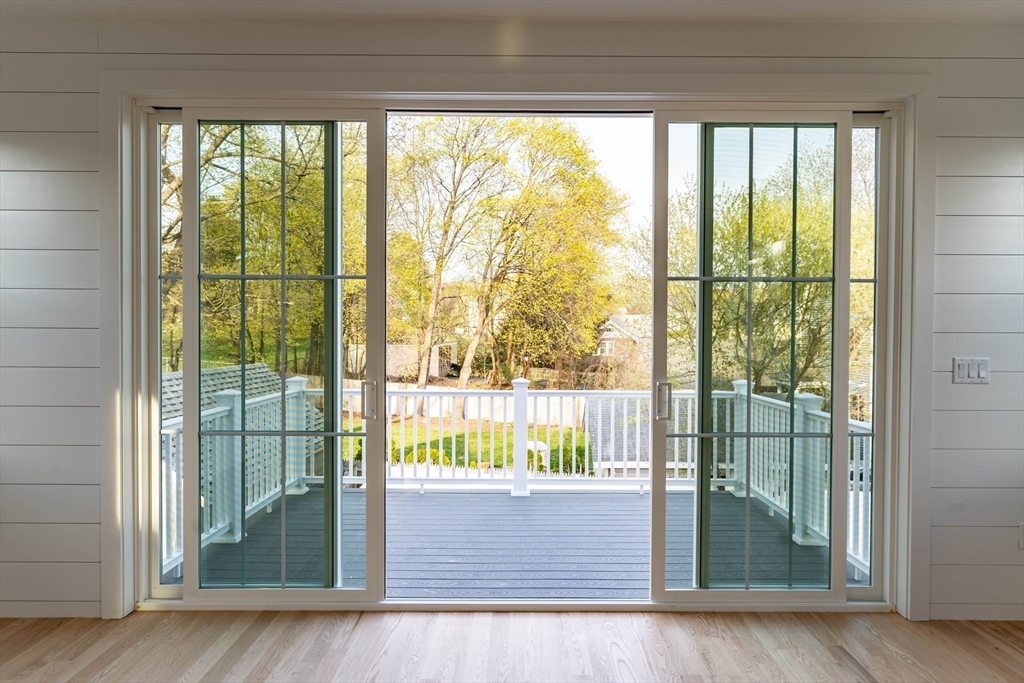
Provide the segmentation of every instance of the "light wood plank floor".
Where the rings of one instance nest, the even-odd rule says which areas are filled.
[[[171,612],[137,613],[119,621],[72,619],[0,619],[0,680],[7,681],[441,681],[999,681],[1024,681],[1024,622],[910,622],[891,614],[477,613]]]

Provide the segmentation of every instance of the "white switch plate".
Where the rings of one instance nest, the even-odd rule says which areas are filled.
[[[990,384],[990,359],[977,357],[953,357],[953,384]]]

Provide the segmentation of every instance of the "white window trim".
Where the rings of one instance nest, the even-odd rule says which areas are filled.
[[[142,160],[134,139],[140,123],[140,106],[179,104],[242,104],[225,96],[224,82],[235,82],[234,96],[307,93],[317,99],[335,75],[266,73],[222,74],[215,72],[112,72],[101,73],[101,215],[112,228],[102,238],[107,266],[101,286],[106,304],[102,313],[104,329],[117,330],[117,344],[105,344],[104,368],[119,368],[105,375],[113,396],[139,395],[143,349],[137,345],[140,315],[131,295],[139,281],[139,227],[145,220],[137,179]],[[927,186],[928,173],[934,171],[934,151],[930,139],[935,100],[934,78],[920,75],[880,75],[887,97],[877,98],[879,81],[873,76],[838,74],[809,82],[798,75],[781,74],[767,78],[771,89],[794,99],[812,98],[816,101],[732,102],[715,101],[691,102],[669,95],[626,98],[611,93],[603,97],[525,98],[519,95],[434,100],[411,96],[329,102],[362,108],[402,105],[411,108],[454,108],[480,111],[516,108],[531,110],[632,111],[671,108],[693,110],[906,110],[901,152],[917,162],[906,175],[900,162],[896,175],[907,202],[893,201],[897,218],[906,219],[898,237],[908,243],[915,215],[919,217],[918,240],[900,254],[896,275],[913,272],[913,277],[898,277],[902,306],[893,308],[904,329],[931,329],[931,268],[920,268],[922,254],[930,253],[934,229],[926,208],[935,195]],[[928,467],[920,458],[901,458],[894,487],[899,494],[889,502],[892,541],[907,540],[894,555],[894,584],[886,600],[872,603],[837,603],[811,596],[805,601],[793,591],[780,592],[778,601],[768,592],[747,592],[733,600],[716,591],[714,601],[668,605],[654,602],[596,603],[347,603],[348,608],[373,609],[416,608],[475,609],[690,609],[851,609],[883,609],[893,604],[910,618],[927,618],[927,539],[927,502],[910,507],[909,498],[927,486]],[[138,536],[140,520],[136,477],[141,427],[137,401],[110,401],[103,414],[107,455],[103,465],[103,617],[120,617],[140,605],[150,608],[207,608],[234,603],[235,591],[222,602],[212,601],[197,605],[165,601],[140,592],[147,582],[136,574],[136,552],[145,548]],[[907,387],[930,387],[930,368],[909,370],[910,356],[928,358],[919,334],[911,342],[909,332],[897,339],[900,363],[893,363],[898,419],[889,431],[900,446],[920,441],[922,433],[930,434],[930,415],[920,403],[911,407]],[[345,604],[326,600],[322,588],[308,596],[289,590],[276,597],[264,592],[247,606],[311,607],[330,608]],[[729,75],[724,79],[734,95],[765,90],[765,75]],[[704,92],[709,79],[723,80],[720,76],[692,74],[671,79],[674,91]],[[844,92],[841,102],[830,101],[819,91],[827,87],[829,93]],[[287,100],[287,106],[327,103],[314,101]],[[607,85],[632,89],[620,76]],[[917,138],[928,140],[923,149],[914,149]],[[539,84],[549,82],[540,74],[535,75]],[[918,304],[910,308],[911,294]]]

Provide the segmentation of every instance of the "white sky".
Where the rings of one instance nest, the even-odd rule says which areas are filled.
[[[601,173],[621,192],[628,197],[627,219],[632,223],[650,225],[652,217],[653,187],[653,119],[650,115],[626,116],[593,116],[560,117],[576,126],[581,133],[587,138],[595,157],[599,161]]]

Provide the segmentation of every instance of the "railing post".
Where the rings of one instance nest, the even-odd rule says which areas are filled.
[[[309,380],[304,376],[285,378],[285,428],[289,431],[305,431],[309,429],[306,423],[307,410],[305,390]],[[285,455],[287,462],[286,471],[285,492],[292,494],[305,494],[308,490],[305,484],[305,464],[308,438],[303,440],[307,443],[300,449],[293,446],[297,440],[294,436],[285,439]]]
[[[733,432],[739,434],[747,432],[750,417],[748,399],[748,381],[744,379],[732,381],[735,393]],[[745,495],[750,483],[746,479],[746,464],[751,445],[745,437],[733,441],[733,449],[736,487],[732,490],[735,496]]]
[[[212,471],[214,476],[213,497],[214,513],[211,517],[212,525],[216,526],[223,521],[229,524],[230,531],[215,538],[212,542],[225,543],[237,543],[241,541],[244,528],[243,502],[244,498],[243,484],[244,460],[243,437],[238,436],[226,437],[211,436],[212,446],[210,450],[213,460],[208,469]],[[217,406],[229,408],[225,421],[229,430],[239,431],[243,430],[243,399],[241,391],[232,389],[216,392],[213,396]],[[220,444],[223,439],[229,439],[230,448],[223,448]]]
[[[812,535],[809,528],[813,520],[816,506],[823,504],[825,499],[821,490],[825,469],[825,461],[821,454],[827,456],[831,449],[819,447],[828,440],[807,438],[794,438],[793,459],[790,465],[793,470],[793,508],[790,512],[793,523],[793,541],[799,545],[822,545],[822,541]],[[794,394],[793,433],[808,433],[810,422],[807,418],[807,412],[820,410],[825,398],[812,394]]]
[[[513,455],[514,470],[511,496],[530,496],[527,478],[527,457],[528,426],[527,401],[529,380],[524,378],[512,379],[514,404]]]

